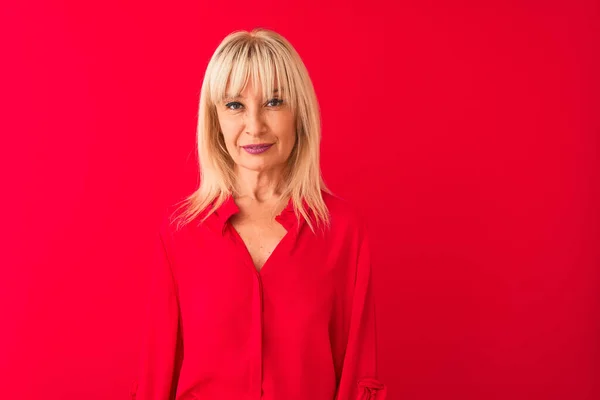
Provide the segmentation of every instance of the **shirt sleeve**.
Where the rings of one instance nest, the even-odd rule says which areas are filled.
[[[182,359],[182,347],[181,343],[179,309],[177,290],[163,235],[159,232],[154,244],[154,252],[150,270],[152,271],[145,313],[144,323],[141,330],[140,356],[138,362],[136,376],[131,385],[130,394],[131,400],[174,400],[176,394],[178,374]]]
[[[340,380],[334,400],[382,400],[386,399],[387,387],[379,379],[377,373],[377,360],[375,302],[374,296],[369,241],[367,231],[364,227],[359,246],[356,275],[354,289],[351,301],[351,311],[349,332]]]

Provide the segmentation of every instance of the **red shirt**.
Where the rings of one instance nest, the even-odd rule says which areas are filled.
[[[350,400],[361,399],[384,400],[387,388],[377,379],[375,314],[368,239],[365,223],[347,202],[324,192],[323,197],[331,216],[331,229],[324,234],[313,233],[303,218],[296,219],[291,201],[275,219],[288,231],[260,270],[256,269],[244,242],[227,219],[239,210],[231,196],[203,225],[196,220],[178,230],[164,222],[159,230],[156,264],[148,305],[147,324],[144,328],[140,367],[131,392],[133,400]]]

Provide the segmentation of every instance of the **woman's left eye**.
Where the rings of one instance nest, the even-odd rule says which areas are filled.
[[[277,106],[283,103],[283,101],[282,99],[274,98],[268,101],[267,104],[275,103],[272,105]]]

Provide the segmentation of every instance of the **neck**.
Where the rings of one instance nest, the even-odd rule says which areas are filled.
[[[237,198],[249,198],[260,202],[272,200],[281,196],[282,184],[284,177],[284,169],[280,168],[261,171],[255,171],[235,166],[236,182],[235,192]]]

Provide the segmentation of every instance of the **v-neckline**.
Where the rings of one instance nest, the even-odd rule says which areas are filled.
[[[272,259],[280,252],[282,251],[283,246],[291,235],[290,231],[282,224],[278,221],[275,221],[283,227],[286,232],[282,238],[279,241],[265,261],[259,270],[254,263],[252,256],[245,242],[233,224],[230,223],[229,226],[235,239],[242,248],[241,252],[245,253],[243,261],[249,265],[254,271],[258,276],[262,276],[266,267],[272,263]]]

